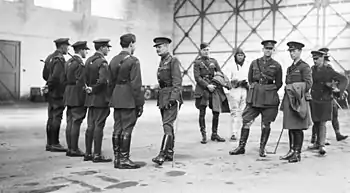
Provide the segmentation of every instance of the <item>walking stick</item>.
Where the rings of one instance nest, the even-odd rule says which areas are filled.
[[[177,109],[176,118],[174,122],[175,127],[174,132],[174,137],[175,139],[175,136],[178,130],[178,121],[179,111],[180,105],[179,101],[175,101],[177,102]],[[174,151],[173,156],[172,165],[172,169],[174,167],[175,159],[175,149],[176,145],[175,144],[175,140],[174,140],[173,153]]]
[[[283,133],[284,129],[282,128],[280,135],[275,148],[274,151],[275,152],[265,152],[268,154],[276,154],[277,150],[278,147],[281,139],[281,137]]]

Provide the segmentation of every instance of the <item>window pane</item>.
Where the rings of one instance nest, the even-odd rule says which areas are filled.
[[[74,4],[74,0],[34,0],[34,4],[37,6],[48,8],[61,10],[66,11],[73,11]]]
[[[97,16],[110,18],[117,19],[124,19],[125,17],[125,8],[124,8],[126,4],[125,3],[126,0],[91,0],[91,14]]]

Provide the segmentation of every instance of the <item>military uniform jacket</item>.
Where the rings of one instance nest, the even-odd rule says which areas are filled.
[[[311,124],[311,116],[310,114],[308,100],[310,100],[310,96],[309,92],[313,83],[312,78],[312,74],[310,66],[305,62],[301,60],[287,68],[286,81],[286,87],[285,91],[281,105],[281,109],[283,112],[283,129],[304,129],[308,128]],[[289,95],[292,93],[290,88],[294,88],[299,89],[298,96],[294,96],[295,99],[299,97],[301,101],[294,103],[296,101],[291,101]],[[294,105],[298,106],[298,112],[291,107]],[[301,114],[305,114],[305,116],[301,116]],[[289,91],[288,92],[287,87],[289,87]],[[303,111],[303,113],[300,112]]]
[[[44,62],[44,67],[42,72],[42,76],[45,81],[48,81],[48,79],[50,75],[50,69],[52,65],[52,63],[51,62],[53,57],[61,53],[60,52],[59,50],[58,50],[56,50],[46,58]]]
[[[195,98],[203,98],[203,103],[207,102],[209,98],[209,91],[207,87],[210,83],[211,85],[213,83],[211,82],[215,72],[221,72],[221,69],[218,63],[214,58],[210,58],[200,57],[194,61],[193,68],[194,78],[197,84],[196,85],[194,95]]]
[[[282,70],[281,66],[278,62],[271,58],[262,57],[253,61],[250,66],[248,74],[249,90],[247,94],[246,102],[254,107],[267,108],[274,107],[278,107],[280,100],[277,92],[281,88],[282,84]]]
[[[65,90],[64,101],[65,106],[70,106],[75,107],[84,106],[85,102],[86,93],[84,89],[84,71],[85,67],[83,61],[81,57],[77,55],[75,55],[67,61],[66,65],[65,74],[67,85]]]
[[[176,58],[172,56],[169,53],[164,56],[162,56],[159,66],[157,76],[160,90],[159,91],[158,99],[157,104],[161,110],[163,108],[168,104],[169,104],[169,101],[177,101],[181,104],[183,103],[182,94],[182,78],[180,68],[180,61]]]
[[[145,102],[142,90],[141,91],[142,86],[142,82],[140,64],[139,60],[136,57],[132,56],[126,51],[122,51],[112,59],[109,65],[110,81],[110,86],[112,93],[109,105],[114,108],[122,109],[123,108],[127,108],[127,109],[136,107],[143,106]]]
[[[52,56],[51,60],[48,64],[48,70],[49,74],[47,82],[48,87],[49,91],[48,96],[53,99],[63,99],[65,88],[66,83],[65,82],[65,63],[66,63],[65,59],[60,51],[56,51]]]
[[[85,64],[85,82],[88,87],[92,87],[92,93],[86,95],[85,106],[90,107],[108,107],[109,100],[108,89],[108,64],[104,57],[102,53],[96,52],[94,55],[88,58]]]
[[[347,78],[334,70],[331,66],[324,66],[320,67],[314,66],[311,68],[312,72],[313,84],[311,90],[312,101],[311,104],[311,109],[312,117],[313,121],[328,121],[332,119],[332,105],[333,97],[332,88],[326,84],[334,81],[338,81],[339,83],[338,87],[341,94],[342,94],[347,86],[348,82]]]

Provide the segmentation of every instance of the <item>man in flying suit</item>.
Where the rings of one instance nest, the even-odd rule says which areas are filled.
[[[212,118],[212,131],[211,140],[219,142],[225,142],[225,139],[219,136],[218,133],[219,118],[220,112],[214,111],[212,107],[213,99],[212,95],[216,88],[212,81],[215,73],[218,72],[222,73],[221,69],[217,61],[209,56],[210,52],[210,48],[208,43],[200,43],[200,57],[195,60],[193,65],[193,69],[194,77],[196,84],[194,95],[195,99],[195,105],[199,112],[199,124],[200,130],[202,137],[201,143],[206,145],[207,141],[206,130],[205,117],[206,113],[206,109],[208,105],[212,110],[213,117]]]
[[[255,60],[251,63],[248,75],[249,89],[246,100],[247,104],[242,115],[243,123],[239,145],[236,149],[230,151],[229,154],[232,155],[245,154],[245,146],[249,135],[250,127],[257,116],[261,115],[262,122],[261,123],[261,134],[259,156],[262,157],[266,157],[265,147],[268,141],[271,129],[270,124],[275,120],[278,113],[278,107],[280,102],[278,92],[282,85],[282,70],[281,66],[278,62],[271,58],[271,56],[274,50],[274,46],[277,42],[273,40],[266,40],[261,42],[264,47],[263,48],[264,56]]]
[[[141,167],[129,159],[132,133],[137,121],[137,118],[141,116],[143,111],[143,106],[145,102],[142,90],[142,81],[140,63],[138,59],[133,55],[135,50],[136,36],[130,33],[120,36],[120,44],[122,48],[122,51],[112,59],[109,65],[110,81],[110,87],[112,90],[112,96],[109,104],[114,110],[114,129],[112,138],[114,154],[115,158],[114,165],[115,168],[124,169],[136,169]]]
[[[110,113],[109,103],[108,84],[108,64],[105,58],[108,54],[110,50],[111,45],[109,44],[110,40],[108,39],[99,39],[94,41],[93,42],[96,50],[95,54],[87,59],[85,66],[85,82],[86,86],[85,89],[87,93],[85,102],[85,106],[88,107],[88,114],[87,119],[88,127],[85,134],[85,138],[86,152],[84,157],[84,161],[103,162],[110,162],[113,160],[104,156],[101,152],[103,136],[103,130],[105,126],[106,120]],[[94,151],[92,155],[92,144],[94,144]]]
[[[66,62],[64,57],[68,52],[69,38],[60,38],[54,41],[57,49],[54,53],[49,55],[45,61],[45,65],[43,71],[43,78],[47,81],[46,85],[48,105],[48,117],[46,129],[47,135],[47,140],[46,151],[57,152],[66,152],[66,149],[60,144],[59,137],[60,127],[63,113],[64,109],[64,103],[63,98],[65,90],[65,64]]]
[[[169,53],[169,44],[172,42],[171,39],[164,37],[158,37],[153,40],[154,44],[155,43],[154,47],[156,48],[157,53],[161,58],[159,66],[157,75],[159,86],[159,94],[157,104],[160,110],[163,124],[164,134],[159,155],[152,159],[152,161],[160,165],[161,165],[166,161],[173,161],[174,149],[175,136],[174,129],[174,123],[177,118],[178,114],[179,105],[183,104],[182,93],[182,78],[180,68],[180,61]]]
[[[78,41],[72,45],[75,53],[68,61],[67,60],[65,73],[67,85],[65,91],[64,99],[64,103],[67,108],[66,113],[67,120],[66,133],[66,138],[68,149],[66,155],[72,157],[83,157],[85,152],[82,152],[78,146],[80,130],[80,127],[86,115],[87,108],[84,106],[86,94],[84,89],[84,70],[85,66],[82,59],[86,57],[88,48],[86,41]]]

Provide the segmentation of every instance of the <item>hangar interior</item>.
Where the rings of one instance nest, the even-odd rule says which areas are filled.
[[[309,51],[322,47],[329,47],[332,58],[332,64],[339,71],[343,73],[350,69],[350,1],[348,0],[178,0],[175,5],[174,10],[174,20],[173,37],[175,42],[174,49],[174,54],[179,57],[183,65],[182,67],[185,84],[194,84],[192,61],[198,56],[199,44],[204,41],[210,43],[212,57],[218,60],[223,69],[234,66],[233,56],[236,48],[240,47],[244,50],[247,56],[246,64],[257,58],[262,56],[262,50],[261,41],[267,39],[273,39],[277,41],[276,50],[274,57],[283,67],[284,72],[291,63],[291,61],[286,44],[289,41],[298,41],[303,42],[305,46],[302,57],[308,64],[313,65]]]
[[[105,37],[111,38],[113,47],[109,59],[120,50],[118,46],[119,36],[126,32],[136,33],[138,45],[136,53],[142,63],[143,82],[146,86],[156,84],[156,71],[159,59],[152,47],[152,39],[156,36],[167,36],[173,39],[172,49],[174,55],[180,59],[183,76],[183,85],[194,85],[192,61],[198,56],[199,44],[204,41],[210,43],[212,53],[212,57],[216,58],[224,70],[234,65],[233,56],[237,48],[241,47],[247,55],[246,63],[250,63],[254,59],[262,55],[260,42],[265,39],[273,39],[278,41],[277,48],[274,58],[282,64],[284,71],[291,63],[286,44],[289,41],[300,41],[306,45],[302,57],[311,65],[310,51],[322,47],[329,47],[333,66],[339,71],[348,74],[350,67],[350,0],[147,0],[43,0],[0,0],[0,75],[0,101],[7,100],[16,100],[28,96],[31,87],[41,87],[44,83],[41,77],[42,64],[38,61],[46,56],[55,49],[52,40],[62,36],[70,37],[72,41],[83,39],[91,42],[94,38]]]

